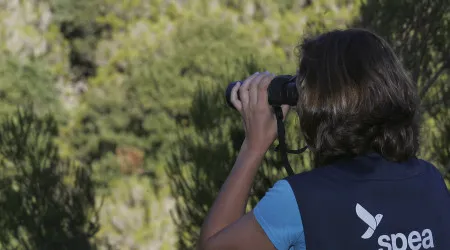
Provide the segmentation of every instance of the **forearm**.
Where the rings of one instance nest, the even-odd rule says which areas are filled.
[[[247,202],[253,181],[265,152],[261,151],[255,151],[248,148],[246,141],[245,140],[231,172],[222,187],[202,227],[200,238],[200,246],[204,245],[207,240],[215,234],[234,222],[244,215]]]

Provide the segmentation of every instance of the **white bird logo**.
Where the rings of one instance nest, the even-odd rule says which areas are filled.
[[[356,207],[356,212],[359,218],[363,221],[368,225],[368,229],[366,231],[361,237],[364,239],[369,239],[373,234],[380,223],[383,217],[383,215],[378,213],[375,217],[359,204],[357,204]]]

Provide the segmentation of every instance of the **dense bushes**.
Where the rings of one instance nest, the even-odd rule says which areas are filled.
[[[357,26],[373,29],[392,43],[422,90],[424,112],[422,156],[434,162],[448,175],[450,161],[449,142],[450,129],[448,120],[450,100],[449,67],[449,6],[444,0],[418,1],[412,6],[407,0],[391,1],[380,0],[250,1],[235,1],[203,0],[181,1],[54,0],[38,1],[33,0],[0,2],[1,38],[0,55],[0,115],[16,114],[16,107],[32,101],[37,116],[51,111],[56,120],[59,132],[54,145],[58,147],[58,157],[71,159],[74,163],[66,170],[75,171],[72,165],[90,166],[93,172],[89,177],[96,189],[96,205],[103,204],[99,214],[100,230],[92,242],[101,249],[121,249],[161,247],[173,250],[177,232],[180,249],[191,248],[197,236],[200,223],[233,162],[242,139],[241,125],[237,113],[226,107],[223,101],[223,91],[230,81],[241,79],[257,70],[267,69],[275,73],[294,73],[297,62],[295,47],[304,35],[315,34],[334,28]],[[253,206],[275,180],[285,175],[276,154],[269,153],[259,175],[249,207]],[[303,145],[298,133],[298,119],[293,115],[288,120],[289,146],[294,148]],[[308,154],[289,158],[298,172],[308,168]],[[127,224],[125,219],[134,213],[142,223]],[[168,234],[157,233],[159,227],[167,228]],[[170,221],[169,212],[172,207],[175,227]]]

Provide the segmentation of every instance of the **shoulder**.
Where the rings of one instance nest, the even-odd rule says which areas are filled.
[[[432,163],[424,159],[419,158],[415,158],[415,161],[419,163],[424,169],[431,172],[435,174],[439,174],[440,176],[440,173],[437,167]]]
[[[282,218],[283,213],[286,214],[285,212],[290,212],[292,216],[297,215],[299,216],[299,212],[296,201],[295,196],[290,184],[285,180],[280,180],[275,183],[273,187],[268,190],[265,195],[261,200],[256,206],[254,210],[256,214],[262,212],[267,212],[264,210],[268,209],[273,216]],[[272,209],[276,207],[278,209]]]
[[[430,180],[430,184],[432,184],[436,185],[441,188],[444,187],[447,189],[447,184],[444,179],[444,177],[439,169],[432,163],[426,160],[417,158],[416,160],[417,160],[426,173],[427,173],[432,177]],[[438,179],[440,181],[435,181]]]
[[[303,226],[300,213],[295,196],[289,183],[285,180],[280,180],[271,188],[267,191],[265,195],[253,210],[254,216],[266,234],[277,249],[288,249],[291,245],[301,246],[304,242]]]

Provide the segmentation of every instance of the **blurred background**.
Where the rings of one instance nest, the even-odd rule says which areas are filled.
[[[450,0],[143,0],[0,0],[0,249],[59,249],[139,250],[168,249],[194,249],[202,221],[233,164],[243,138],[240,116],[225,105],[224,92],[229,82],[242,79],[256,71],[268,70],[276,74],[295,74],[298,58],[296,47],[302,38],[338,28],[361,27],[371,29],[390,42],[419,87],[423,113],[421,157],[434,163],[450,182]],[[258,174],[247,209],[252,208],[275,181],[286,176],[279,155],[269,151]],[[295,112],[287,118],[288,147],[295,148],[303,145]],[[310,169],[309,154],[289,156],[296,173]]]

